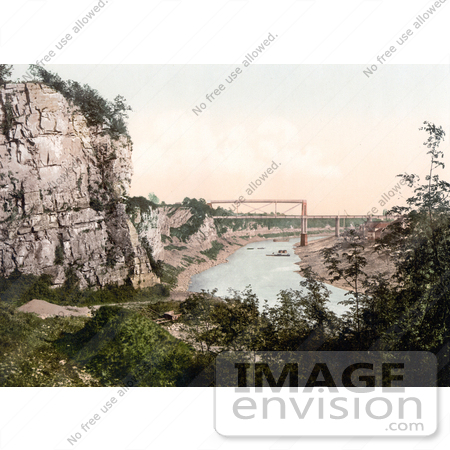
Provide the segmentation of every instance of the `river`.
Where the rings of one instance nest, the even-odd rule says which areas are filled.
[[[218,289],[216,296],[227,296],[229,288],[241,291],[251,284],[252,291],[258,296],[261,308],[266,298],[270,306],[277,305],[277,294],[284,289],[292,289],[301,290],[299,283],[303,278],[296,272],[300,267],[294,263],[299,261],[299,257],[294,254],[293,244],[298,243],[298,237],[286,242],[275,242],[268,240],[249,243],[228,257],[228,263],[215,266],[192,277],[189,287],[190,292],[199,292],[203,289],[208,290]],[[346,291],[327,284],[327,288],[331,291],[328,308],[340,316],[348,308],[337,303],[344,300]],[[280,250],[287,250],[291,257],[269,257],[265,254],[277,253]],[[309,241],[321,238],[310,236]]]

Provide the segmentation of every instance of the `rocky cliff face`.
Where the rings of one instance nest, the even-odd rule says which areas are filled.
[[[168,236],[171,242],[178,245],[183,245],[196,250],[205,250],[211,248],[211,243],[218,238],[217,231],[214,224],[214,220],[210,217],[205,218],[198,231],[189,236],[186,242],[182,242],[171,235],[170,228],[178,228],[187,223],[192,216],[191,212],[188,208],[166,207],[160,207],[154,210],[149,208],[146,212],[136,208],[130,215],[132,221],[138,232],[141,241],[148,243],[152,250],[154,259],[165,261],[165,255],[164,246],[170,243],[162,241]]]
[[[17,269],[24,273],[52,275],[55,285],[62,285],[69,270],[79,278],[81,287],[102,286],[108,283],[122,284],[129,278],[134,285],[143,287],[155,284],[158,280],[152,271],[146,249],[140,245],[137,233],[126,214],[122,196],[127,194],[132,177],[131,157],[132,145],[125,136],[115,141],[103,130],[87,126],[85,118],[68,104],[62,95],[43,85],[32,83],[10,84],[0,88],[0,213],[0,275],[7,276]]]

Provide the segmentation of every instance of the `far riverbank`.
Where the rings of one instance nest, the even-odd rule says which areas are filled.
[[[325,266],[320,251],[325,248],[329,248],[339,243],[343,242],[343,238],[332,236],[331,237],[312,242],[305,247],[301,247],[295,244],[295,253],[301,260],[295,263],[301,268],[311,267],[314,272],[327,283],[341,289],[349,290],[350,286],[343,280],[336,281],[331,279]],[[365,247],[363,253],[364,258],[366,258],[367,264],[364,270],[367,274],[372,275],[385,272],[391,277],[395,271],[395,267],[391,259],[387,256],[382,256],[374,251],[374,241],[365,241]],[[297,273],[302,274],[299,270]]]

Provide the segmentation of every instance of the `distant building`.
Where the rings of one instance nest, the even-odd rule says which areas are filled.
[[[174,321],[178,319],[181,315],[182,314],[175,314],[174,311],[169,311],[164,313],[163,318],[169,320]]]
[[[364,235],[367,239],[372,240],[380,239],[386,231],[386,228],[393,222],[367,222],[359,226],[361,231],[363,231]]]

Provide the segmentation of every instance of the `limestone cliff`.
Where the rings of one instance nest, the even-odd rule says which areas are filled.
[[[88,127],[85,118],[58,93],[44,85],[36,83],[8,84],[0,89],[0,275],[7,276],[17,269],[24,273],[52,275],[55,286],[64,283],[68,270],[74,272],[80,281],[80,287],[103,286],[109,283],[123,284],[128,278],[136,286],[148,286],[159,280],[152,271],[146,249],[140,244],[137,233],[125,211],[124,197],[128,191],[132,174],[131,160],[132,144],[125,136],[115,141],[100,127]]]
[[[206,216],[198,230],[188,237],[185,243],[171,235],[171,229],[176,229],[186,224],[192,216],[192,212],[189,208],[173,206],[166,206],[154,209],[148,208],[143,209],[137,208],[133,208],[130,212],[130,217],[138,233],[141,242],[148,244],[152,250],[153,256],[155,260],[165,260],[165,253],[164,248],[169,242],[164,242],[164,239],[170,238],[170,242],[187,246],[196,250],[205,250],[210,248],[213,241],[218,239],[217,231],[214,224],[214,220],[210,217]]]

